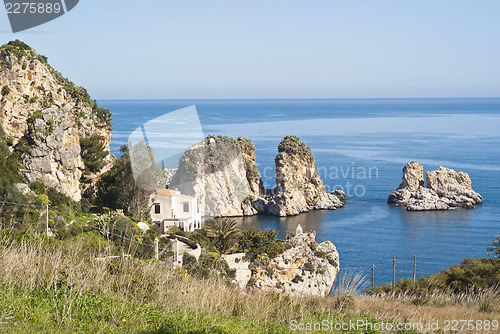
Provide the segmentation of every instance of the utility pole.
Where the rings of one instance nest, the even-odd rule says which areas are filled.
[[[46,208],[46,231],[48,237],[49,235],[49,214],[48,209],[49,207],[47,203]]]
[[[396,257],[394,257],[393,260],[393,273],[392,288],[392,292],[394,295],[395,287],[395,280],[396,264]]]
[[[372,291],[374,288],[374,270],[375,266],[373,263],[371,266],[372,283]]]
[[[155,254],[157,261],[159,258],[159,240],[157,236],[155,239]]]
[[[416,282],[416,255],[414,255],[413,271],[413,282]]]

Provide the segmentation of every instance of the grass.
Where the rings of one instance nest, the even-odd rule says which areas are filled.
[[[86,333],[288,333],[290,321],[295,319],[304,320],[317,318],[318,314],[333,321],[360,319],[347,313],[335,312],[338,307],[336,298],[293,298],[272,293],[247,294],[236,287],[214,278],[206,279],[191,277],[182,271],[172,272],[158,261],[142,261],[128,257],[99,261],[94,259],[107,254],[110,248],[104,240],[97,240],[89,234],[86,238],[81,236],[65,242],[43,237],[30,237],[17,242],[8,237],[0,238],[0,314],[5,311],[11,316],[1,326],[5,332]]]
[[[247,293],[217,278],[205,279],[193,277],[181,271],[170,271],[160,261],[143,261],[128,257],[99,261],[94,258],[109,255],[111,247],[107,242],[90,233],[65,241],[32,235],[16,242],[9,236],[0,237],[0,332],[11,333],[238,333],[289,333],[291,320],[306,323],[322,322],[343,323],[362,321],[378,325],[382,322],[403,323],[440,319],[498,319],[498,299],[492,293],[490,309],[481,307],[481,300],[468,296],[456,301],[435,295],[436,302],[425,305],[416,305],[410,296],[394,299],[390,295],[370,296],[360,296],[358,292],[364,284],[361,276],[339,278],[341,289],[331,297],[310,297],[294,298],[274,293]],[[348,331],[348,333],[366,333],[363,329]],[[414,331],[401,331],[398,333],[417,333]],[[346,333],[346,331],[330,331],[334,333]]]

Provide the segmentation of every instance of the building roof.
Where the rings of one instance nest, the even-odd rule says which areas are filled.
[[[163,221],[186,221],[192,219],[192,217],[187,217],[189,218],[165,218],[161,220]]]
[[[155,194],[160,196],[169,197],[179,197],[189,199],[194,199],[195,197],[184,195],[177,191],[169,189],[158,189],[160,190],[156,190]]]

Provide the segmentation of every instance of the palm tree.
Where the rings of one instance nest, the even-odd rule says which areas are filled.
[[[236,222],[235,220],[230,218],[224,217],[220,217],[212,219],[208,222],[207,232],[207,236],[212,239],[212,241],[217,250],[218,250],[223,254],[225,254],[231,250],[236,243],[240,234],[240,230],[235,228]]]

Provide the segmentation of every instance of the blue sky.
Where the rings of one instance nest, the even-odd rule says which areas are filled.
[[[364,97],[500,97],[500,0],[303,0],[241,1],[219,0],[206,1],[126,0],[80,0],[79,5],[67,14],[53,21],[23,33],[11,34],[6,14],[0,14],[0,35],[3,43],[16,38],[23,40],[48,57],[51,64],[74,82],[87,88],[93,97],[100,99],[129,98],[145,99],[150,98],[180,99],[187,98],[341,98]]]

